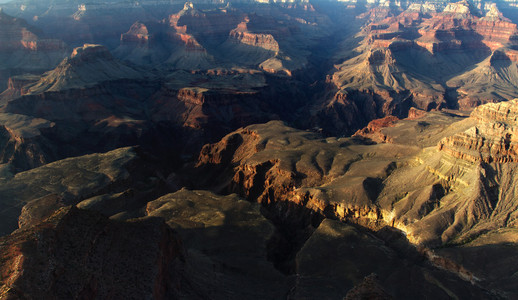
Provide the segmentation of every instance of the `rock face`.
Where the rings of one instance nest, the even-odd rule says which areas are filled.
[[[311,36],[315,33],[309,28],[294,29],[300,26],[307,26],[311,24],[300,18],[296,18],[296,20],[303,20],[298,24],[293,24],[293,20],[290,18],[284,21],[282,16],[275,15],[277,12],[270,12],[274,15],[267,15],[249,14],[243,17],[238,25],[229,32],[228,39],[223,46],[229,53],[228,57],[235,57],[236,61],[242,64],[255,65],[266,72],[271,73],[292,76],[294,71],[304,69],[308,62],[305,51],[297,46],[299,39],[308,38],[296,35],[307,30],[307,35]],[[316,34],[325,35],[324,31]]]
[[[494,4],[484,17],[479,17],[477,9],[473,7],[465,1],[454,3],[449,3],[442,12],[414,7],[410,7],[399,15],[386,18],[368,26],[368,42],[372,44],[387,47],[401,39],[409,42],[405,47],[411,47],[415,46],[424,48],[433,54],[455,49],[482,49],[486,47],[492,51],[504,47],[512,48],[515,44],[515,37],[518,32],[515,25],[509,19],[505,19]]]
[[[7,102],[20,96],[24,95],[28,93],[28,88],[25,87],[37,82],[41,77],[36,75],[26,74],[25,75],[21,75],[9,77],[7,89],[1,94],[0,93],[0,98],[3,103]]]
[[[406,231],[407,237],[417,243],[433,247],[446,244],[451,245],[451,249],[437,252],[445,254],[447,259],[435,259],[436,263],[442,265],[458,264],[463,268],[455,267],[463,276],[479,282],[505,293],[506,297],[515,297],[517,290],[509,286],[508,280],[498,281],[496,277],[510,278],[506,275],[514,269],[505,264],[508,259],[514,260],[514,256],[506,254],[509,248],[503,244],[510,243],[508,247],[514,247],[516,234],[516,207],[514,199],[515,171],[516,166],[513,133],[515,121],[516,100],[495,104],[486,104],[476,108],[468,119],[452,124],[462,130],[440,140],[437,147],[427,149],[417,157],[415,162],[392,173],[386,181],[378,199],[380,205],[389,211],[389,219],[396,226]],[[486,257],[483,251],[488,251],[494,254],[495,263],[502,264],[498,271],[490,268],[483,272],[481,268],[465,262],[467,258]]]
[[[104,298],[116,295],[127,298],[135,297],[140,298],[167,299],[177,296],[180,280],[175,270],[181,265],[184,258],[180,242],[174,232],[166,226],[162,220],[154,218],[135,219],[129,222],[123,222],[110,220],[97,213],[68,207],[61,209],[39,224],[27,228],[0,239],[0,246],[2,257],[0,268],[2,272],[0,279],[0,297],[7,299],[26,297],[37,298],[41,297],[66,298]]]
[[[470,116],[478,122],[475,126],[466,131],[444,139],[439,144],[439,149],[457,158],[471,162],[496,163],[516,162],[518,158],[516,134],[516,129],[518,117],[518,100],[511,100],[511,101],[494,104],[488,104],[477,107]]]
[[[300,105],[304,98],[298,92],[297,82],[293,82],[288,79],[281,83],[267,84],[265,76],[259,71],[218,69],[200,72],[175,71],[160,80],[139,68],[123,63],[112,57],[105,47],[95,45],[87,45],[78,48],[55,69],[47,73],[37,81],[4,93],[6,104],[2,109],[11,114],[21,114],[54,122],[53,128],[42,132],[46,145],[36,147],[35,157],[44,157],[39,164],[72,155],[82,155],[141,143],[152,149],[168,152],[173,148],[178,151],[178,144],[185,142],[183,149],[198,149],[205,143],[218,139],[229,131],[256,122],[265,122],[271,119],[292,118],[291,111]],[[44,150],[41,154],[40,149],[63,147],[63,140],[72,141],[54,155],[48,156]],[[27,169],[27,165],[16,164],[17,169]]]
[[[0,14],[0,23],[2,26],[2,30],[0,33],[0,38],[2,41],[2,45],[0,48],[0,52],[11,52],[21,50],[38,51],[36,50],[57,51],[64,50],[65,46],[63,42],[58,40],[51,40],[39,39],[37,35],[37,30],[29,26],[24,20],[15,18],[8,15],[1,11]]]
[[[192,26],[199,30],[199,23],[203,24],[201,27],[210,27],[210,23],[205,25],[208,22],[204,14],[195,9],[193,4],[188,2],[178,14],[171,15],[168,20],[169,28],[166,34],[168,41],[169,42],[176,45],[177,49],[173,48],[170,57],[165,61],[169,64],[182,69],[206,69],[213,65],[213,57],[207,53],[207,51],[198,41],[193,35],[187,32],[187,27],[191,33],[193,31]]]
[[[502,102],[517,95],[517,27],[503,16],[513,15],[509,4],[492,5],[481,3],[411,3],[407,1],[374,1],[258,3],[247,1],[225,5],[215,1],[180,4],[167,0],[90,3],[56,0],[51,8],[37,1],[16,1],[6,6],[55,37],[67,37],[67,44],[78,46],[56,67],[33,70],[0,67],[0,80],[10,77],[8,88],[0,97],[0,220],[0,298],[95,298],[222,299],[332,299],[371,297],[402,299],[433,298],[483,299],[518,298],[517,277],[518,243],[516,191],[517,143],[515,136],[518,100]],[[11,67],[29,57],[33,66],[43,66],[37,55],[57,53],[52,43],[47,45],[38,31],[21,20],[0,15],[0,58]]]
[[[269,51],[278,52],[280,47],[274,37],[270,34],[266,33],[253,33],[248,30],[247,25],[251,20],[247,17],[244,21],[240,23],[237,27],[230,32],[229,38],[237,43],[241,43],[255,47],[259,47]]]
[[[476,49],[487,47],[491,50],[514,45],[514,37],[517,33],[515,24],[504,18],[499,18],[497,11],[489,12],[487,17],[480,18],[475,15],[467,2],[451,3],[443,12],[423,22],[423,27],[418,31],[422,36],[417,40],[417,44],[434,53],[451,49],[467,49],[471,48]],[[454,20],[459,20],[456,25]]]
[[[218,65],[214,57],[218,52],[211,53],[203,46],[207,40],[211,43],[225,38],[229,31],[237,24],[240,14],[232,10],[220,9],[205,11],[198,10],[192,2],[187,2],[182,10],[174,14],[170,14],[167,18],[159,21],[135,22],[127,33],[121,35],[121,44],[114,53],[119,57],[141,65],[151,64],[161,68],[165,66],[172,68],[185,69],[208,69]]]
[[[315,42],[307,38],[318,39],[330,34],[324,28],[327,24],[328,20],[306,4],[302,5],[288,5],[284,7],[266,8],[258,13],[246,5],[239,9],[230,6],[211,9],[200,9],[193,3],[187,2],[183,9],[158,22],[142,21],[133,24],[130,30],[121,36],[121,44],[115,52],[118,57],[140,64],[150,63],[160,68],[168,67],[182,69],[204,70],[215,68],[226,68],[239,67],[260,69],[270,73],[291,76],[295,70],[302,71],[308,63],[307,44],[311,45]],[[151,37],[155,41],[151,43],[141,37]]]
[[[148,45],[152,43],[156,37],[152,35],[152,34],[146,25],[142,23],[137,21],[130,28],[128,32],[121,35],[121,45],[129,45],[133,44],[142,45]]]
[[[512,99],[518,96],[516,92],[516,78],[518,75],[518,69],[517,62],[513,61],[511,52],[516,52],[512,50],[505,51],[500,49],[495,51],[486,59],[478,64],[471,70],[455,77],[447,81],[447,85],[457,89],[459,106],[468,108],[477,106],[481,104],[494,102]]]
[[[374,120],[370,122],[366,127],[362,129],[357,131],[353,136],[359,136],[363,137],[368,138],[376,142],[387,142],[387,137],[381,133],[381,128],[392,127],[399,119],[393,116],[388,116],[383,118]]]
[[[407,69],[408,59],[406,52],[409,46],[407,41],[394,41],[387,48],[375,47],[365,49],[363,53],[336,66],[336,70],[327,82],[335,87],[335,94],[329,93],[329,99],[316,108],[315,125],[322,128],[331,134],[336,134],[340,132],[353,133],[354,127],[360,125],[365,126],[371,120],[389,115],[393,115],[402,118],[407,116],[410,106],[425,110],[439,109],[447,106],[444,87],[437,81],[427,75],[417,74]],[[330,125],[319,120],[327,118],[335,119]]]
[[[126,33],[121,34],[120,41],[120,46],[116,48],[113,52],[116,57],[141,65],[154,66],[162,63],[169,57],[169,51],[166,45],[162,42],[162,37],[165,30],[164,25],[158,22],[146,22],[136,21]]]
[[[76,156],[96,152],[103,152],[130,145],[141,144],[136,141],[145,135],[149,143],[156,134],[156,129],[145,120],[145,108],[152,105],[144,100],[152,96],[160,87],[159,83],[149,81],[144,71],[127,65],[115,59],[105,47],[87,44],[74,50],[72,54],[61,62],[58,67],[46,73],[36,81],[23,86],[19,89],[20,96],[16,97],[17,90],[6,91],[3,95],[6,102],[2,110],[8,114],[24,115],[26,119],[43,119],[54,124],[51,128],[42,128],[38,134],[43,137],[33,146],[18,146],[32,149],[34,153],[26,155],[27,164],[14,163],[14,168],[25,170],[29,166],[38,166],[43,163],[71,156]],[[6,154],[6,160],[11,160],[11,149]],[[1,147],[8,147],[9,142],[0,142]],[[25,140],[18,140],[17,144],[25,144]],[[7,117],[4,125],[10,126]]]
[[[299,92],[299,86],[288,78],[276,84],[268,82],[268,78],[261,71],[241,70],[214,69],[206,72],[198,72],[194,74],[181,71],[172,72],[165,85],[152,98],[152,107],[151,112],[153,121],[172,121],[177,122],[194,134],[200,134],[206,137],[200,141],[215,141],[232,130],[254,123],[266,122],[272,119],[289,118],[293,117],[292,111],[303,104],[303,96]],[[191,143],[196,139],[189,138]]]

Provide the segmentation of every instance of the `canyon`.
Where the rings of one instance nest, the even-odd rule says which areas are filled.
[[[513,299],[517,297],[518,211],[515,188],[518,157],[518,15],[514,1],[429,1],[211,1],[106,1],[100,2],[15,0],[0,5],[0,88],[0,299],[40,298],[253,299]]]

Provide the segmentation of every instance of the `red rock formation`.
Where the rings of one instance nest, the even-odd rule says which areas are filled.
[[[360,136],[372,139],[373,141],[380,142],[391,142],[387,138],[380,130],[386,127],[393,127],[396,122],[400,119],[394,116],[390,115],[383,118],[372,120],[367,126],[362,129],[358,130],[353,136]]]
[[[414,108],[410,108],[407,119],[411,120],[418,119],[426,115],[426,113],[425,111]]]
[[[199,43],[194,36],[188,33],[188,25],[186,24],[182,25],[185,21],[187,24],[196,23],[206,23],[205,14],[202,13],[195,9],[192,3],[189,2],[185,4],[184,9],[177,14],[170,15],[168,21],[170,29],[166,34],[170,42],[178,44],[178,43],[185,46],[185,50],[189,52],[200,52],[204,53],[206,52],[205,48],[201,45]],[[192,19],[186,22],[185,18]]]
[[[480,18],[472,13],[473,8],[464,2],[450,4],[440,13],[425,14],[421,11],[417,11],[412,7],[398,15],[385,18],[377,23],[370,25],[366,28],[369,42],[376,47],[389,47],[393,38],[400,38],[414,40],[415,45],[426,49],[432,53],[453,49],[482,49],[486,47],[492,51],[502,47],[517,45],[514,37],[518,35],[517,27],[507,19],[503,18],[495,6],[485,17]],[[421,37],[415,35],[417,32]]]
[[[187,35],[194,39],[195,36],[211,36],[211,38],[222,38],[226,36],[232,28],[235,28],[242,18],[242,14],[232,9],[223,9],[212,11],[201,11],[195,8],[195,7],[191,2],[187,2],[182,10],[176,14],[170,15],[166,23],[179,35]],[[185,41],[185,37],[180,39]]]

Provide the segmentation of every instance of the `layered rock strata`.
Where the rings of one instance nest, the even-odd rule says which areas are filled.
[[[494,163],[516,162],[518,159],[518,139],[516,138],[518,131],[518,100],[513,100],[496,104],[487,104],[476,108],[471,114],[471,118],[475,119],[477,123],[475,126],[464,132],[443,139],[438,146],[440,150],[454,157],[471,162]]]

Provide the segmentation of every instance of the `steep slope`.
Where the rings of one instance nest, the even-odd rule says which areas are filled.
[[[169,160],[171,152],[198,150],[203,144],[217,140],[232,130],[253,123],[282,118],[294,118],[291,112],[302,105],[304,99],[300,83],[289,78],[270,80],[260,71],[243,69],[211,69],[206,71],[190,72],[178,70],[170,72],[159,79],[149,72],[114,59],[103,46],[87,45],[78,48],[55,69],[47,73],[35,83],[12,89],[4,94],[6,103],[2,109],[6,112],[44,119],[54,122],[55,126],[44,133],[50,148],[59,149],[62,154],[58,159],[66,157],[106,151],[131,145],[141,145],[157,155],[165,155]]]
[[[453,297],[464,298],[499,298],[494,294],[476,285],[461,279],[454,273],[438,268],[425,259],[416,249],[409,245],[401,233],[385,228],[379,231],[377,235],[369,234],[361,229],[335,220],[325,219],[307,241],[297,255],[297,272],[299,278],[290,296],[297,298],[306,297],[310,299],[318,298],[323,299],[337,299],[347,295],[344,299],[409,299],[425,297],[431,297],[439,299],[448,299]]]
[[[439,108],[446,104],[444,98],[444,89],[432,79],[405,69],[398,61],[397,55],[398,47],[406,47],[405,43],[401,41],[401,44],[393,43],[387,48],[379,48],[373,49],[340,65],[339,71],[333,74],[332,80],[335,85],[341,89],[345,90],[370,91],[380,95],[393,93],[398,94],[404,94],[405,91],[409,91],[412,100],[417,108],[424,109]],[[402,114],[397,111],[391,111],[387,108],[394,105],[388,98],[382,109],[384,114]]]
[[[518,79],[518,71],[517,62],[512,60],[504,50],[495,50],[487,59],[477,65],[471,70],[455,77],[446,82],[448,86],[456,88],[459,95],[459,107],[477,106],[489,102],[495,102],[505,100],[509,100],[518,97],[517,87]]]
[[[85,44],[84,46],[75,48],[70,56],[66,58],[54,69],[45,74],[37,83],[28,88],[28,94],[37,94],[50,91],[57,91],[75,88],[82,88],[94,85],[104,81],[115,80],[124,78],[133,79],[142,78],[142,73],[135,69],[120,63],[115,60],[107,49],[101,45]]]
[[[1,262],[0,297],[7,299],[23,297],[40,298],[52,297],[57,299],[74,298],[104,298],[116,295],[126,298],[141,298],[168,299],[178,296],[181,278],[175,269],[179,269],[184,258],[180,242],[174,232],[166,226],[162,220],[154,218],[137,219],[127,222],[113,221],[99,214],[71,207],[67,207],[59,210],[41,223],[18,231],[11,235],[0,238]]]
[[[323,139],[316,134],[291,128],[277,121],[247,127],[228,135],[218,143],[204,146],[198,160],[197,167],[203,175],[196,178],[208,178],[219,173],[218,180],[209,179],[207,183],[198,179],[197,185],[207,185],[217,191],[237,192],[251,200],[274,206],[281,202],[293,202],[301,206],[323,214],[346,220],[351,220],[375,228],[380,224],[382,215],[376,203],[380,185],[400,163],[420,152],[422,140],[428,146],[434,145],[425,136],[443,132],[454,121],[452,117],[431,117],[427,121],[436,123],[423,130],[410,131],[419,121],[408,120],[405,131],[410,142],[403,144],[381,144],[367,145],[355,138],[331,138]]]
[[[317,35],[324,37],[328,32],[319,28],[327,26],[325,21],[320,24],[310,24],[302,19],[298,18],[293,18],[288,14],[295,13],[288,10],[286,14],[280,14],[276,11],[270,11],[263,15],[255,14],[247,14],[237,26],[229,32],[227,41],[222,45],[224,52],[222,53],[224,58],[235,63],[256,67],[269,73],[280,74],[291,76],[294,71],[301,71],[307,66],[309,53],[306,49],[312,45],[312,39]],[[294,19],[301,22],[294,22]]]
[[[448,249],[436,251],[460,265],[488,287],[499,291],[506,297],[515,298],[518,292],[511,283],[516,270],[512,265],[517,258],[512,249],[516,249],[516,229],[517,211],[514,188],[516,163],[514,134],[516,125],[516,114],[517,100],[495,104],[488,104],[477,107],[467,121],[470,129],[445,138],[438,143],[438,147],[427,149],[417,157],[415,162],[394,172],[384,183],[384,187],[378,199],[380,205],[391,213],[386,215],[396,226],[405,230],[409,238],[417,243],[433,246],[449,245]],[[488,263],[474,264],[470,260],[480,261],[491,260],[491,267]],[[460,126],[457,122],[451,126]]]
[[[191,143],[197,143],[196,152],[207,142],[216,141],[232,130],[255,123],[259,123],[274,119],[294,119],[293,111],[304,104],[304,95],[301,91],[303,87],[297,82],[285,77],[271,80],[262,72],[255,70],[237,69],[213,69],[202,72],[191,73],[184,71],[173,71],[165,78],[165,82],[161,89],[151,99],[152,105],[150,112],[152,122],[174,122],[190,132],[186,142]],[[195,137],[201,135],[200,139]]]
[[[0,38],[2,41],[2,45],[0,48],[0,52],[4,55],[8,52],[14,52],[22,50],[33,51],[39,50],[43,53],[47,52],[50,54],[54,51],[56,55],[64,55],[65,46],[63,42],[55,39],[42,39],[38,37],[39,31],[31,26],[29,26],[25,20],[12,17],[0,10],[0,24],[2,25],[2,29],[0,32]],[[6,63],[14,67],[17,64],[22,64],[23,62],[4,61],[4,65]],[[47,66],[43,60],[42,65],[30,66],[34,68],[41,68]],[[54,59],[60,59],[60,57],[54,57]],[[52,61],[48,61],[47,63],[52,63]]]

